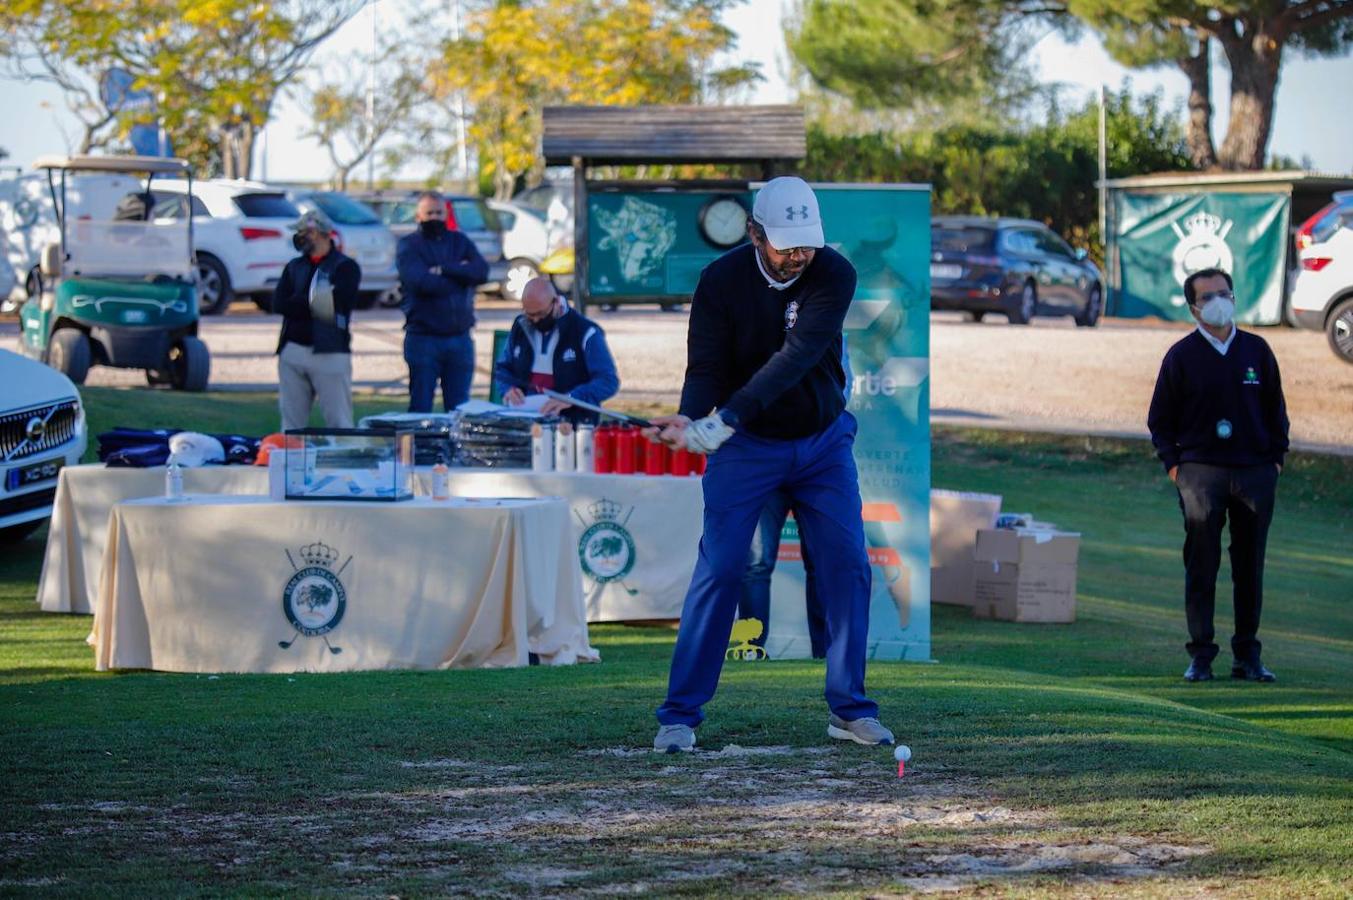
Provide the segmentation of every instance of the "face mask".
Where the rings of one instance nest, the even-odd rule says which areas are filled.
[[[429,219],[419,223],[420,232],[425,238],[432,239],[436,239],[446,232],[446,225],[443,220],[435,219]]]
[[[293,236],[292,242],[295,249],[307,256],[311,255],[313,245],[307,233],[298,233]]]
[[[532,327],[541,334],[549,334],[553,329],[557,320],[555,315],[551,314],[550,316],[536,321],[532,323]]]
[[[1200,311],[1200,317],[1204,323],[1213,327],[1224,327],[1230,324],[1233,320],[1235,309],[1233,301],[1215,297],[1203,305]]]

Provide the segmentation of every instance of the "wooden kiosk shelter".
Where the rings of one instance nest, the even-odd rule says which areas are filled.
[[[542,150],[547,166],[571,165],[574,177],[575,303],[584,310],[588,303],[685,302],[680,295],[684,276],[655,289],[616,288],[602,300],[593,297],[589,251],[592,244],[590,195],[598,192],[644,194],[652,203],[656,192],[690,196],[701,193],[722,198],[731,196],[749,210],[751,181],[743,180],[665,180],[588,181],[588,167],[654,165],[721,164],[758,166],[764,181],[787,169],[806,155],[806,136],[803,109],[789,105],[724,107],[688,106],[557,106],[544,108]],[[685,205],[672,206],[671,216],[685,243],[696,225]],[[686,270],[695,265],[698,253],[682,253],[670,238],[663,239]],[[728,248],[705,241],[705,250],[715,256]]]

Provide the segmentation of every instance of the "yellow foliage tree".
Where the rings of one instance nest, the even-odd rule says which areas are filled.
[[[718,21],[725,0],[527,0],[500,4],[471,13],[464,38],[443,43],[443,67],[434,80],[434,89],[443,99],[461,91],[472,109],[467,133],[479,152],[481,169],[492,177],[497,197],[509,197],[518,178],[538,166],[542,109],[549,104],[623,105],[708,102],[761,77],[754,65],[715,67],[716,56],[735,47],[735,35]]]
[[[151,92],[157,99],[157,113],[177,153],[193,160],[203,174],[248,177],[255,137],[269,117],[276,95],[309,61],[315,49],[364,5],[365,0],[16,0],[7,0],[0,17],[4,48],[12,67],[32,78],[55,81],[67,90],[94,83],[112,68],[122,68],[134,77],[134,89]]]

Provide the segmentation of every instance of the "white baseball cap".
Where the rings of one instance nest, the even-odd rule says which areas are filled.
[[[185,467],[198,467],[210,463],[223,463],[225,458],[223,446],[219,440],[209,435],[193,432],[179,432],[169,437],[170,461]]]
[[[805,181],[795,176],[781,176],[768,181],[756,194],[752,214],[755,221],[762,226],[772,247],[782,251],[797,247],[821,248],[825,244],[817,199],[813,191]]]

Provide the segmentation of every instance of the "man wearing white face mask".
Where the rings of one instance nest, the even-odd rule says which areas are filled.
[[[1267,343],[1256,335],[1239,331],[1233,321],[1235,308],[1231,275],[1214,268],[1193,273],[1184,281],[1184,294],[1198,328],[1170,348],[1163,361],[1146,421],[1158,455],[1177,490],[1184,517],[1185,609],[1190,638],[1186,648],[1192,660],[1184,676],[1190,682],[1211,680],[1211,664],[1220,649],[1214,641],[1213,616],[1223,528],[1229,519],[1235,624],[1232,678],[1267,682],[1277,679],[1262,663],[1257,635],[1262,605],[1262,582],[1267,533],[1273,512],[1276,484],[1288,446],[1288,421],[1277,362]]]

